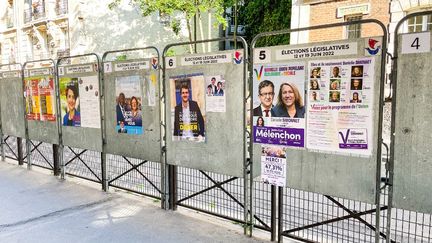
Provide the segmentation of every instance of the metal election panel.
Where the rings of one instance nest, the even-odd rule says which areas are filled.
[[[25,138],[24,102],[23,95],[23,85],[21,75],[21,64],[17,64],[12,66],[6,65],[2,67],[8,69],[8,70],[0,68],[0,88],[1,116],[2,130],[3,134],[10,135],[17,137]]]
[[[28,62],[24,64],[23,69],[24,76],[23,78],[24,82],[30,85],[34,82],[43,82],[45,87],[52,85],[49,89],[50,94],[46,95],[44,98],[44,104],[41,101],[39,92],[35,97],[38,101],[33,100],[33,94],[29,95],[32,90],[29,86],[25,85],[26,103],[27,111],[29,107],[29,103],[35,106],[30,109],[32,113],[34,108],[38,108],[33,112],[39,112],[39,115],[34,115],[34,118],[30,118],[28,113],[26,118],[28,123],[28,135],[29,139],[52,144],[59,144],[59,132],[58,127],[56,98],[54,83],[55,85],[55,77],[54,73],[55,65],[53,60],[45,60],[43,61]],[[37,116],[42,116],[43,111],[45,118],[43,118],[38,120]],[[52,110],[48,111],[48,105],[50,105]],[[45,106],[45,110],[42,110],[42,105]],[[38,83],[36,87],[41,87]]]
[[[374,74],[373,109],[372,144],[368,145],[372,147],[371,155],[364,156],[345,154],[335,152],[314,150],[306,148],[307,120],[306,114],[311,104],[307,104],[307,94],[306,90],[309,86],[309,77],[310,73],[309,62],[336,60],[340,61],[363,58],[368,44],[369,37],[349,40],[295,45],[254,48],[253,65],[256,69],[257,65],[276,64],[285,64],[304,65],[304,89],[299,92],[306,97],[305,106],[306,110],[305,114],[306,122],[304,136],[304,148],[286,147],[286,186],[292,188],[350,199],[374,203],[376,194],[377,150],[379,120],[380,104],[379,100],[381,85],[381,49],[377,55],[367,57],[373,59],[374,64],[373,69]],[[267,144],[253,143],[253,162],[260,167],[257,169],[261,171],[261,157],[262,149],[261,145],[266,146]],[[282,53],[282,50],[294,50],[294,49],[314,51],[323,54],[319,57],[307,57],[303,54],[296,56],[291,52]],[[324,51],[329,46],[349,45],[351,49],[346,50]],[[257,93],[252,93],[253,99],[259,101]],[[381,43],[382,37],[372,38],[380,41],[375,44]],[[255,76],[261,72],[253,70]],[[284,58],[284,54],[291,57]],[[275,93],[275,100],[279,94]]]
[[[243,81],[245,77],[244,50],[232,50],[200,54],[194,54],[182,56],[165,57],[165,69],[166,119],[166,133],[167,163],[170,164],[239,177],[243,176],[244,164],[245,134],[244,121],[245,117],[243,93],[245,89]],[[175,92],[181,90],[178,86],[173,87],[174,81],[189,77],[197,81],[191,85],[192,99],[197,103],[204,119],[205,136],[200,141],[174,141],[174,114],[175,106],[181,105],[180,95]],[[207,88],[213,78],[217,79],[216,83],[220,81],[224,84],[224,94],[220,96],[207,96]]]
[[[102,138],[100,102],[101,88],[99,84],[100,79],[98,69],[98,64],[96,63],[91,63],[75,65],[59,65],[58,69],[60,96],[61,105],[60,109],[60,113],[62,136],[62,141],[63,145],[68,146],[95,151],[102,152]],[[67,116],[64,109],[66,105],[62,92],[61,93],[62,82],[66,82],[77,78],[78,83],[80,110],[80,126],[68,126],[64,124],[64,116]],[[90,115],[88,111],[86,113],[83,109],[93,109],[95,112],[90,112],[92,121],[88,122],[89,117],[83,117]],[[85,93],[92,94],[84,98]],[[86,98],[87,104],[83,103]],[[88,104],[90,100],[92,104]],[[87,124],[85,124],[85,120],[87,120]]]
[[[404,34],[398,36],[398,41],[400,48],[397,49],[398,53],[397,66],[397,86],[393,98],[396,103],[394,110],[394,144],[394,152],[393,207],[432,214],[432,208],[432,135],[431,131],[432,121],[432,104],[430,100],[432,90],[431,85],[432,63],[431,38],[432,40],[431,32],[423,32],[421,33]]]
[[[160,128],[160,110],[159,77],[159,70],[157,62],[157,58],[137,59],[127,61],[103,62],[104,78],[104,103],[106,131],[106,153],[148,160],[156,162],[160,162],[161,151]],[[140,89],[142,100],[142,134],[124,134],[118,132],[117,124],[116,109],[117,103],[116,80],[128,79],[130,77],[139,77]],[[150,105],[149,98],[151,98],[153,104]],[[152,95],[150,90],[155,91]],[[156,64],[152,61],[156,59]],[[153,85],[151,90],[149,85]]]

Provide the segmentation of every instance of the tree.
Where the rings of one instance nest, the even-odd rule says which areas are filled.
[[[291,0],[245,0],[244,5],[239,7],[239,23],[247,23],[246,28],[246,39],[250,42],[252,41],[253,37],[260,33],[265,32],[286,29],[290,28],[291,16]],[[279,35],[277,36],[265,37],[258,40],[256,47],[265,46],[278,45],[285,44],[289,44],[289,35]]]
[[[135,5],[139,7],[143,16],[148,16],[158,11],[161,15],[172,16],[177,13],[181,13],[183,18],[186,22],[187,29],[188,31],[189,41],[193,41],[192,32],[192,27],[193,17],[197,18],[197,27],[199,27],[201,39],[205,39],[204,36],[202,21],[202,13],[208,13],[209,17],[209,23],[211,23],[212,14],[216,21],[215,25],[221,25],[226,29],[227,22],[223,15],[226,7],[232,5],[234,0],[113,0],[109,5],[110,9],[116,8],[122,1],[129,1],[129,4]],[[180,19],[172,18],[170,20],[170,25],[174,33],[178,34],[180,30]],[[205,44],[202,44],[203,50],[205,53]],[[190,45],[190,52],[193,51],[192,45]],[[210,44],[207,49],[210,51]]]

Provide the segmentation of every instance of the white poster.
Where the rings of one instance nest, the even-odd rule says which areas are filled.
[[[313,61],[309,62],[308,86],[307,133],[307,148],[309,149],[346,154],[353,154],[367,156],[371,156],[373,142],[372,137],[373,111],[374,99],[373,101],[374,81],[374,58],[361,58],[359,59],[348,59]]]
[[[82,77],[78,79],[79,92],[80,96],[81,125],[81,127],[101,128],[100,119],[100,108],[99,97],[100,93],[99,88],[99,83],[98,76],[90,76],[86,77]]]
[[[155,106],[156,104],[156,97],[157,79],[157,75],[155,74],[151,74],[148,80],[147,85],[147,89],[148,105],[151,106]]]
[[[212,76],[206,76],[206,108],[207,112],[226,112],[226,104],[225,85],[225,81],[223,77],[223,75],[216,75]]]
[[[285,187],[286,183],[286,155],[283,147],[277,146],[262,146],[261,163],[261,178],[264,183],[266,183],[277,186]]]

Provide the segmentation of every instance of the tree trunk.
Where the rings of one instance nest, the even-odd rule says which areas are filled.
[[[190,20],[187,19],[187,17],[186,17],[187,30],[188,30],[189,40],[190,42],[194,41],[192,39],[192,34],[191,29]],[[189,48],[190,53],[193,53],[193,45],[191,44],[190,43]]]
[[[203,29],[202,16],[200,12],[198,10],[197,12],[199,24],[200,34],[201,40],[204,40],[204,34]],[[202,43],[202,50],[204,54],[206,52],[205,43]]]
[[[210,9],[208,12],[208,39],[211,39],[212,37],[212,14]],[[208,52],[211,52],[212,50],[211,46],[211,42],[208,42]]]

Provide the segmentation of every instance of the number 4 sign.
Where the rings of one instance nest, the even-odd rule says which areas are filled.
[[[402,54],[419,53],[423,53],[432,51],[431,50],[431,45],[430,32],[423,32],[421,33],[417,33],[407,34],[402,36]]]

